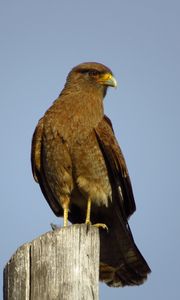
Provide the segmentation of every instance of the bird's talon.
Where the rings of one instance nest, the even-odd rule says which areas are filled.
[[[51,229],[54,231],[59,229],[61,227],[55,224],[51,223],[50,223]]]
[[[98,228],[102,228],[108,231],[108,228],[106,224],[102,223],[97,223],[92,225]]]

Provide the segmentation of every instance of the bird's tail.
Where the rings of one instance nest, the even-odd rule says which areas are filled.
[[[138,249],[135,243],[129,226],[127,222],[125,223],[120,216],[117,215],[117,211],[112,208],[111,213],[109,210],[109,215],[111,215],[111,219],[109,225],[109,231],[107,232],[101,229],[100,232],[100,272],[100,280],[104,281],[107,285],[116,287],[120,286],[131,285],[140,285],[146,280],[147,276],[151,271],[147,263]],[[107,218],[105,221],[107,224]]]

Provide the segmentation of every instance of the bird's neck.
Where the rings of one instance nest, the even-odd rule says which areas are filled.
[[[63,117],[59,118],[64,122],[60,124],[60,131],[65,127],[71,127],[71,138],[73,141],[72,143],[77,140],[77,136],[80,141],[85,140],[95,127],[96,128],[99,123],[102,119],[104,115],[103,102],[103,98],[102,93],[95,93],[90,91],[86,89],[86,91],[80,90],[73,90],[73,92],[69,89],[65,88],[61,93],[59,98],[55,102],[52,108],[54,113],[55,112]],[[64,137],[68,139],[70,137]]]
[[[73,115],[76,115],[83,118],[90,119],[92,124],[97,123],[103,118],[104,114],[103,102],[104,94],[104,90],[102,89],[96,89],[95,90],[93,86],[86,87],[86,89],[76,86],[78,85],[72,86],[73,85],[70,86],[66,85],[64,89],[62,91],[60,95],[61,102],[62,98],[64,102],[70,102],[71,106],[70,104],[71,110]]]

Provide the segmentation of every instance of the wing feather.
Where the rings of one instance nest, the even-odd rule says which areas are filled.
[[[34,132],[32,140],[31,157],[31,161],[32,171],[35,181],[39,183],[42,192],[49,205],[55,214],[58,216],[62,215],[63,213],[62,209],[55,197],[53,192],[52,192],[47,180],[45,174],[43,166],[43,143],[42,139],[43,135],[43,125],[44,118],[41,118],[38,123]]]
[[[122,152],[115,137],[113,129],[111,122],[106,115],[95,130],[98,141],[108,168],[110,179],[113,183],[118,191],[120,201],[119,205],[123,205],[124,211],[127,218],[135,212],[136,207],[131,183],[124,157]]]
[[[101,207],[101,211],[98,211],[97,215],[94,215],[94,221],[100,220],[109,226],[109,231],[107,232],[101,230],[100,233],[100,279],[105,282],[110,286],[119,287],[117,286],[134,285],[142,284],[147,277],[147,275],[151,270],[137,247],[134,241],[128,222],[128,218],[136,209],[132,188],[125,161],[121,150],[116,140],[110,120],[105,116],[98,126],[95,130],[98,142],[105,160],[107,167],[112,188],[112,202],[109,202],[108,208]]]

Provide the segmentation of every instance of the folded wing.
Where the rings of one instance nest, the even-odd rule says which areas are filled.
[[[121,150],[115,138],[110,120],[105,116],[98,126],[95,130],[98,141],[107,166],[110,181],[112,188],[112,201],[109,201],[109,207],[101,209],[102,221],[109,225],[109,233],[102,230],[100,232],[101,245],[100,258],[101,263],[100,268],[100,279],[106,282],[108,285],[113,286],[138,285],[144,282],[150,270],[148,265],[135,244],[128,222],[128,218],[135,210],[135,203],[132,188],[125,161]]]

